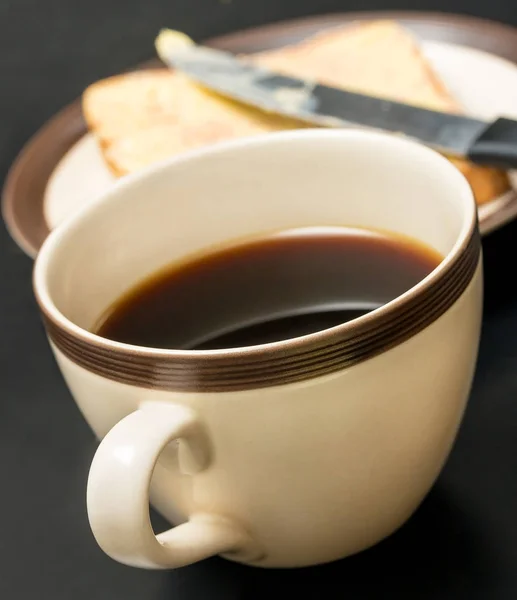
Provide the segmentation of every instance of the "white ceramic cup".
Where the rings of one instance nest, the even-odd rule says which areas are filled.
[[[101,441],[91,467],[87,494],[88,514],[95,538],[108,555],[126,564],[154,568],[175,568],[217,554],[257,566],[290,567],[323,563],[360,551],[390,534],[410,516],[435,481],[453,443],[469,393],[478,348],[482,303],[482,272],[475,202],[466,180],[446,159],[420,145],[391,136],[357,131],[308,130],[273,134],[220,145],[170,160],[125,179],[50,235],[37,258],[34,277],[35,290],[56,359],[83,415]],[[102,313],[131,286],[173,261],[226,241],[281,229],[316,225],[376,228],[412,236],[439,251],[445,259],[429,276],[397,299],[363,317],[328,330],[287,341],[241,349],[212,351],[167,351],[112,342],[89,332]],[[149,519],[149,500],[175,527],[157,536]]]

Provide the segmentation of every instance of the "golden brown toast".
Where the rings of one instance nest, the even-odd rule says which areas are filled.
[[[219,141],[271,131],[307,127],[301,122],[265,113],[220,97],[193,84],[184,75],[164,69],[156,69],[116,76],[94,83],[83,94],[83,110],[89,129],[96,137],[106,162],[114,174],[120,176],[176,154]],[[429,66],[413,36],[394,21],[376,21],[358,25],[333,28],[296,45],[252,55],[249,59],[275,70],[292,75],[316,79],[327,84],[445,112],[461,112],[461,108]],[[504,171],[478,166],[460,159],[450,159],[469,180],[479,205],[498,196],[510,187]]]
[[[264,113],[217,96],[192,84],[182,75],[166,69],[155,69],[116,76],[96,83],[89,87],[83,95],[83,111],[89,128],[97,138],[105,160],[114,174],[123,175],[170,156],[219,141],[267,132],[300,127],[299,122]]]

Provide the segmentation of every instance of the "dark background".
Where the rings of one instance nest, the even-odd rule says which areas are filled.
[[[371,551],[329,566],[292,572],[257,570],[214,559],[174,572],[149,572],[127,568],[110,561],[97,547],[88,528],[85,510],[85,486],[87,470],[97,444],[75,406],[50,355],[31,292],[31,264],[0,225],[0,600],[22,600],[36,598],[57,600],[114,599],[223,599],[267,597],[282,587],[283,593],[298,598],[395,599],[517,599],[517,295],[513,285],[517,225],[511,225],[485,239],[486,305],[479,364],[472,397],[457,444],[442,476],[423,506],[403,529]],[[162,25],[183,30],[198,39],[246,27],[297,16],[346,10],[382,9],[443,10],[482,16],[517,25],[517,4],[512,0],[361,1],[313,0],[89,0],[0,0],[0,175],[2,179],[20,147],[50,115],[80,94],[88,83],[151,57],[153,37]]]

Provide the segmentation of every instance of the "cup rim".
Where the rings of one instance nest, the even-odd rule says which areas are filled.
[[[259,359],[287,353],[299,354],[308,346],[318,347],[348,336],[356,330],[368,328],[381,319],[389,318],[394,311],[401,311],[410,301],[430,288],[437,285],[461,255],[465,253],[478,231],[477,208],[472,191],[465,177],[447,159],[431,149],[417,142],[391,134],[367,130],[304,129],[267,133],[248,138],[226,141],[166,159],[125,177],[117,182],[106,192],[87,205],[52,232],[45,241],[35,261],[33,276],[33,286],[37,301],[46,321],[82,343],[104,351],[121,351],[127,355],[165,359],[216,361],[232,359]],[[458,189],[456,195],[464,217],[464,222],[453,246],[440,263],[432,272],[404,293],[376,309],[351,321],[312,333],[301,336],[254,346],[212,350],[192,350],[162,349],[128,344],[107,339],[80,327],[64,315],[56,306],[51,298],[46,275],[54,257],[76,228],[80,227],[84,218],[95,213],[102,205],[109,202],[135,184],[142,184],[165,171],[174,169],[186,163],[194,163],[200,158],[220,155],[243,148],[262,146],[284,141],[297,141],[313,138],[322,140],[338,138],[379,141],[401,148],[410,148],[412,152],[425,158],[431,168],[436,170]]]

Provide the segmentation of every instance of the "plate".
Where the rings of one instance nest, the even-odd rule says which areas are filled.
[[[424,52],[449,89],[471,115],[488,120],[498,116],[517,117],[517,30],[498,23],[462,16],[388,11],[377,13],[348,13],[306,18],[252,29],[208,40],[206,44],[234,52],[250,53],[295,43],[327,27],[359,21],[378,19],[395,19],[408,28],[421,40]],[[112,185],[115,179],[105,166],[92,136],[88,134],[82,117],[80,99],[57,114],[27,143],[10,170],[4,188],[2,201],[3,215],[12,237],[27,254],[34,258],[48,233],[76,211]],[[510,192],[480,207],[479,214],[481,231],[485,235],[517,217],[517,192]],[[517,190],[517,176],[513,171],[510,175],[513,187]],[[155,61],[145,66],[157,65]]]

